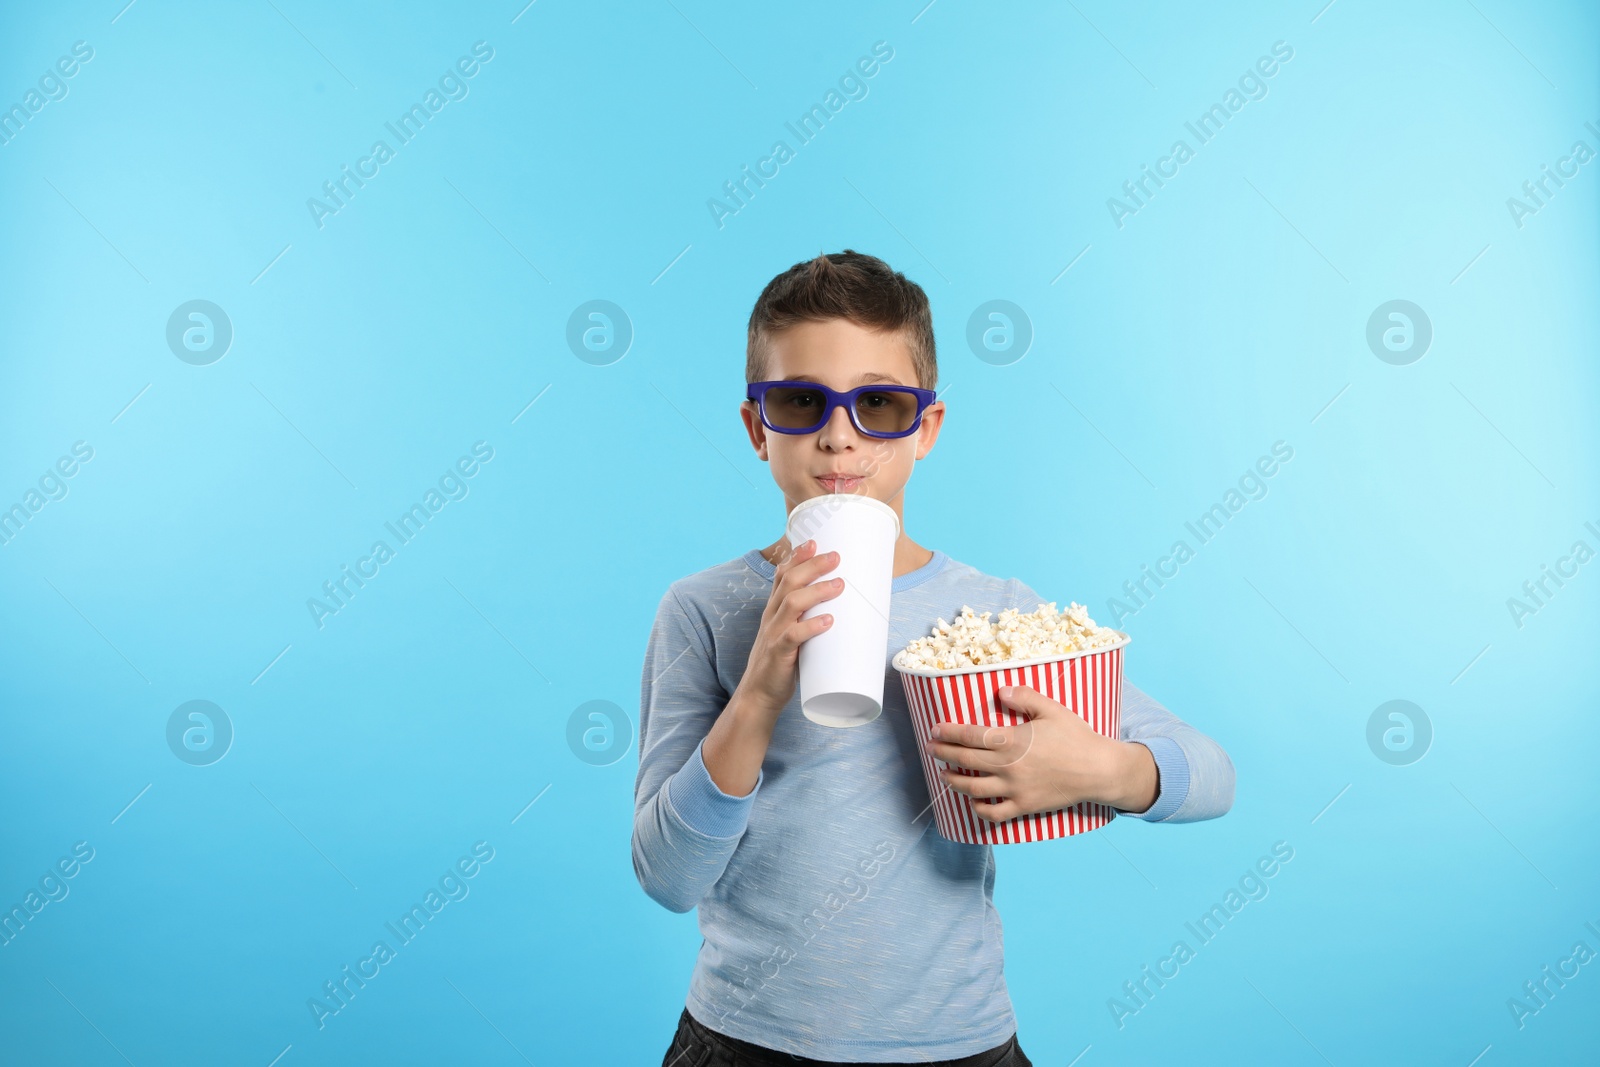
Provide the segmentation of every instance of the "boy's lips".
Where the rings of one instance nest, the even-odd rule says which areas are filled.
[[[824,475],[815,479],[829,492],[849,492],[855,490],[864,479],[859,476],[835,475]]]

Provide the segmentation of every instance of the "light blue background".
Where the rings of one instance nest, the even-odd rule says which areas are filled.
[[[1519,629],[1505,602],[1600,524],[1595,421],[1598,161],[1517,226],[1505,202],[1600,125],[1593,7],[1464,2],[1192,5],[750,4],[317,5],[294,0],[210,6],[117,1],[10,9],[0,40],[0,103],[14,103],[78,39],[95,55],[0,152],[4,379],[0,392],[0,506],[11,506],[79,439],[95,456],[0,552],[0,901],[9,909],[79,840],[96,855],[0,954],[6,1060],[36,1064],[657,1063],[668,1043],[700,941],[693,916],[665,913],[640,892],[628,859],[637,745],[594,767],[568,746],[568,718],[587,700],[611,700],[636,721],[641,653],[666,584],[778,537],[784,504],[739,424],[746,317],[763,284],[795,261],[848,247],[884,257],[931,296],[950,418],[907,490],[906,528],[919,542],[1097,614],[1279,439],[1295,456],[1125,627],[1132,680],[1227,746],[1239,772],[1235,810],[1212,824],[1152,827],[1127,818],[1083,839],[997,850],[1011,994],[1034,1063],[1551,1063],[1590,1057],[1600,1036],[1600,964],[1590,964],[1520,1030],[1505,1002],[1600,926],[1594,658],[1600,563],[1589,563]],[[322,1030],[305,1006],[478,840],[496,858]],[[495,458],[320,631],[305,605],[478,440]],[[320,230],[305,204],[480,39],[495,57]],[[1295,56],[1120,230],[1105,205],[1278,40]],[[706,203],[776,140],[880,39],[895,54],[815,140],[719,229]],[[1280,840],[1295,858],[1122,1029],[1106,1006]],[[167,717],[192,698],[220,704],[237,734],[221,762],[190,767],[166,746]],[[193,367],[166,347],[167,317],[192,298],[224,307],[236,336],[220,362]],[[1394,367],[1366,347],[1367,316],[1391,298],[1420,304],[1435,334],[1421,361]],[[1435,734],[1420,762],[1391,767],[1367,747],[1367,717],[1391,698],[1422,706]],[[624,358],[597,367],[567,347],[568,315],[594,298],[622,306],[636,334]],[[993,298],[1021,305],[1035,332],[1025,357],[996,367],[966,346],[967,317]]]

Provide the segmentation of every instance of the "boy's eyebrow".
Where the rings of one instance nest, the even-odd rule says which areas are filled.
[[[855,380],[858,385],[876,381],[886,382],[899,385],[904,384],[895,377],[878,372],[865,372]],[[779,380],[788,382],[806,381],[810,379],[790,377]]]

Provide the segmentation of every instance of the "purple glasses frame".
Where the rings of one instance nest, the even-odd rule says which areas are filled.
[[[836,391],[820,383],[796,380],[749,383],[747,387],[747,399],[755,402],[763,425],[770,430],[791,435],[815,433],[828,423],[836,407],[844,407],[855,429],[865,436],[882,439],[898,439],[914,433],[920,426],[925,409],[935,400],[937,395],[934,390],[884,383],[871,383],[843,392]],[[817,424],[809,428],[786,428],[773,425],[767,418],[764,405],[764,398],[768,390],[774,387],[797,387],[814,389],[824,394],[826,407]],[[855,405],[857,398],[867,392],[896,392],[912,394],[917,402],[917,409],[909,428],[903,432],[891,433],[870,431],[861,425]]]

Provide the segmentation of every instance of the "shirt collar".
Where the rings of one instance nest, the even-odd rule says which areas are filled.
[[[940,573],[949,562],[949,557],[935,548],[931,560],[921,567],[892,579],[891,592],[901,592],[919,585]],[[750,568],[767,581],[772,581],[775,575],[776,566],[765,559],[759,549],[753,549],[744,554],[743,559]]]

